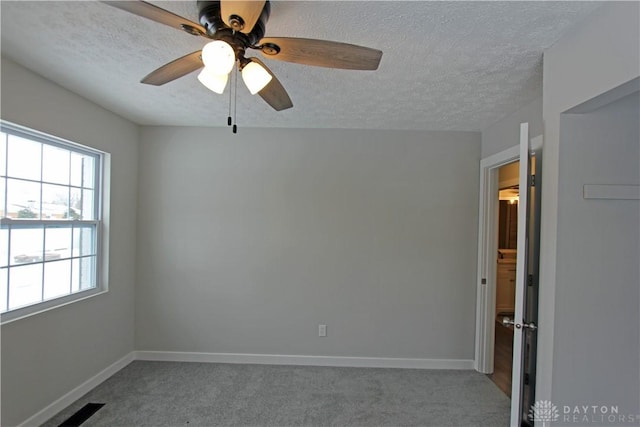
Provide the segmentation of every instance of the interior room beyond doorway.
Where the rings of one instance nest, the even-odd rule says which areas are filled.
[[[496,282],[494,358],[494,372],[489,376],[503,392],[509,396],[511,395],[511,388],[513,341],[513,327],[502,325],[502,317],[513,318],[515,307],[515,296],[517,229],[519,190],[519,162],[517,161],[500,167],[499,172],[498,243],[498,252],[496,256],[497,269]]]

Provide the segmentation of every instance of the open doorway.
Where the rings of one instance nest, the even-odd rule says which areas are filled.
[[[527,197],[527,190],[523,194],[519,187],[521,168],[518,147],[514,147],[481,160],[480,205],[479,216],[477,312],[475,369],[488,375],[506,395],[512,394],[513,350],[514,335],[513,322],[515,312],[518,252],[517,247],[521,197]],[[537,155],[542,153],[531,149],[529,163],[532,176],[540,173],[540,162],[536,162]],[[533,362],[531,367],[525,368],[525,385],[533,386]],[[537,288],[530,283],[526,288],[527,299],[535,302],[534,294]],[[542,137],[538,136],[530,140],[531,146],[542,147]],[[529,202],[534,205],[539,188],[531,191]],[[537,305],[531,305],[527,310],[526,317],[537,311]],[[535,348],[528,337],[525,345],[527,349]],[[527,258],[531,266],[535,264],[529,253]],[[511,324],[502,323],[507,318]],[[532,186],[535,177],[530,176]],[[530,253],[536,253],[529,248]],[[525,356],[526,363],[529,356]]]
[[[512,379],[513,349],[514,330],[513,326],[503,324],[502,318],[513,318],[515,311],[515,294],[518,218],[519,185],[519,160],[502,166],[498,170],[498,206],[497,213],[498,219],[497,236],[498,248],[496,256],[494,343],[493,370],[489,377],[507,396],[511,397]]]
[[[519,179],[520,161],[515,161],[498,167],[498,208],[495,212],[497,216],[497,243],[495,285],[495,310],[493,342],[494,346],[493,361],[493,371],[487,375],[507,396],[511,397],[512,387],[514,329],[513,325],[504,323],[504,319],[513,319],[515,312],[515,296],[518,225],[518,210],[520,193],[519,186]],[[536,158],[531,156],[531,170],[536,171],[535,163]]]
[[[494,375],[496,356],[501,350],[496,347],[496,339],[500,340],[500,333],[509,338],[513,330],[513,341],[512,350],[502,351],[505,366],[509,366],[509,355],[511,355],[511,425],[529,425],[529,409],[535,396],[538,309],[537,300],[539,284],[538,275],[539,255],[540,203],[539,197],[541,169],[542,135],[530,139],[528,123],[521,123],[520,128],[520,142],[517,146],[483,159],[480,165],[480,188],[477,292],[475,369],[482,373]],[[518,182],[516,249],[499,247],[500,233],[499,229],[500,191],[499,168],[519,161]],[[501,299],[508,300],[497,291],[498,264],[509,265],[509,256],[515,256],[514,305],[514,317],[501,316],[511,311],[510,302],[501,304]],[[502,375],[505,380],[500,388],[508,395],[508,367]],[[504,243],[510,239],[506,219],[502,236]],[[503,183],[502,187],[513,187],[512,185]]]

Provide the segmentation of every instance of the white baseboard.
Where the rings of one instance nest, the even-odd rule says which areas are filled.
[[[217,363],[254,364],[291,365],[350,367],[387,368],[439,369],[473,370],[473,360],[443,359],[384,358],[372,357],[346,357],[291,355],[252,354],[213,353],[179,352],[149,351],[136,351],[136,360],[157,361]]]
[[[84,395],[119,371],[130,363],[135,360],[135,352],[131,352],[89,379],[52,403],[29,418],[21,423],[18,427],[22,427],[39,426],[61,411]]]

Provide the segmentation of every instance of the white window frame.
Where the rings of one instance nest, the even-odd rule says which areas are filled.
[[[90,225],[95,227],[96,233],[94,242],[96,255],[94,276],[95,280],[95,287],[78,291],[7,311],[0,314],[0,324],[4,324],[83,300],[108,292],[107,269],[107,244],[108,238],[105,234],[104,213],[104,207],[107,202],[109,192],[104,179],[109,162],[109,154],[74,142],[5,121],[0,119],[0,127],[2,132],[37,142],[94,157],[96,159],[95,164],[94,213],[94,220],[68,220],[34,219],[21,220],[6,218],[0,218],[1,227],[29,228],[35,226],[78,225],[76,226]],[[4,199],[0,203],[5,203]]]

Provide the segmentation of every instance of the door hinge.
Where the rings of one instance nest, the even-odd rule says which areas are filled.
[[[531,175],[530,178],[530,185],[531,187],[535,187],[536,185],[536,178],[535,180],[536,176],[535,175]]]
[[[484,285],[488,284],[487,283],[487,279],[486,278],[482,278],[481,280],[481,284]]]
[[[527,278],[527,285],[529,286],[533,286],[533,275],[529,274]]]
[[[528,373],[525,373],[524,376],[524,381],[523,381],[525,385],[529,385],[530,381],[530,378]]]

